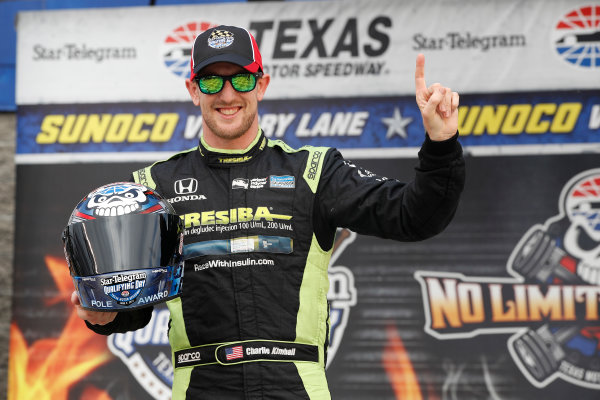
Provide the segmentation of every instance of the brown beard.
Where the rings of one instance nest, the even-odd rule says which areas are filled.
[[[205,119],[204,121],[209,129],[218,137],[224,139],[232,140],[237,139],[243,136],[250,128],[254,120],[254,115],[251,115],[246,118],[242,120],[241,126],[233,132],[227,129],[221,129],[218,124],[214,122],[213,118]]]

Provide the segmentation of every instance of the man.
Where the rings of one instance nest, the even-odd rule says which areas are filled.
[[[296,150],[279,141],[266,139],[259,127],[257,108],[270,82],[269,75],[263,73],[261,57],[254,39],[244,28],[220,26],[202,33],[196,38],[192,52],[192,74],[185,83],[194,104],[200,107],[203,119],[203,135],[197,148],[179,154],[134,173],[134,180],[154,188],[166,198],[176,197],[177,185],[204,195],[201,199],[173,204],[186,224],[185,250],[186,262],[182,297],[168,303],[171,314],[169,336],[175,367],[172,399],[330,399],[324,370],[328,340],[327,269],[337,227],[345,227],[360,233],[407,241],[423,240],[442,231],[454,215],[464,181],[464,164],[461,147],[457,140],[458,94],[438,84],[427,87],[424,78],[424,56],[418,56],[415,78],[417,102],[421,111],[427,135],[419,155],[420,161],[414,180],[407,184],[368,173],[343,159],[336,149],[309,147]],[[79,316],[97,333],[108,334],[141,328],[149,321],[152,309],[148,308],[133,312],[105,313],[83,310],[75,292],[72,297]]]

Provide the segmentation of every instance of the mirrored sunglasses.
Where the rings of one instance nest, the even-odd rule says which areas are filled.
[[[247,92],[251,91],[256,87],[257,79],[261,77],[263,73],[257,72],[259,73],[241,73],[229,76],[211,75],[201,76],[196,79],[197,83],[201,92],[205,94],[215,94],[221,91],[224,86],[225,81],[229,81],[234,89],[239,92]]]

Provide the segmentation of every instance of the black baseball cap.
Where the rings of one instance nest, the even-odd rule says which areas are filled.
[[[229,26],[222,25],[209,29],[198,35],[195,40],[192,48],[191,67],[191,81],[205,67],[210,64],[218,62],[229,62],[240,66],[252,73],[263,71],[262,60],[256,40],[247,29],[234,26]]]

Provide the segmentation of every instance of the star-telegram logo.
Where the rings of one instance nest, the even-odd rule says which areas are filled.
[[[583,6],[583,7],[569,11],[559,20],[552,35],[552,42],[559,56],[568,63],[581,67],[591,69],[596,68],[600,69],[600,6]]]
[[[190,62],[192,46],[197,35],[217,25],[209,22],[190,22],[176,28],[168,34],[163,43],[161,50],[163,61],[167,69],[177,76],[186,79],[190,77]]]

